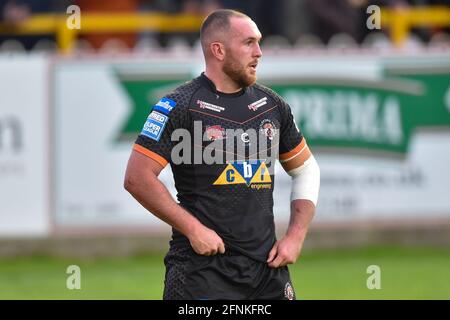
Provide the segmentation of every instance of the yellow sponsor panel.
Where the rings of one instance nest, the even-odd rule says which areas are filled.
[[[241,184],[246,184],[245,180],[232,164],[228,164],[224,171],[221,174],[218,178],[213,184],[214,185],[220,185]]]
[[[255,174],[250,182],[250,184],[257,183],[271,183],[272,181],[270,176],[269,171],[265,163],[266,162],[262,162]]]

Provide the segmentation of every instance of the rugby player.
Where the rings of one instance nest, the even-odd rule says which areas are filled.
[[[180,86],[156,103],[134,145],[125,176],[124,186],[142,206],[172,227],[173,233],[169,251],[164,260],[166,266],[164,299],[296,299],[287,264],[296,263],[316,207],[320,181],[319,167],[302,134],[295,124],[289,105],[271,89],[256,83],[256,70],[262,54],[260,47],[261,34],[256,25],[248,16],[233,10],[217,10],[205,18],[199,34],[207,68],[200,76]],[[274,161],[269,160],[275,155],[292,179],[290,222],[286,233],[280,240],[276,239],[273,211]],[[178,202],[173,199],[165,186],[157,177],[167,163],[172,167]],[[209,154],[216,162],[206,161],[205,154]],[[181,139],[188,147],[180,151]],[[194,136],[200,132],[200,140]]]

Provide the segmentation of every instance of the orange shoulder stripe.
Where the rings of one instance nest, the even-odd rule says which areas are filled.
[[[168,161],[161,156],[154,152],[149,150],[146,148],[140,145],[135,143],[133,147],[133,149],[140,153],[145,155],[154,160],[164,167],[168,164]]]

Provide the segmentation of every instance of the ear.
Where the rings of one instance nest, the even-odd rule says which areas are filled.
[[[219,42],[214,42],[210,44],[210,49],[214,57],[220,61],[223,61],[225,57],[225,48],[223,44]]]

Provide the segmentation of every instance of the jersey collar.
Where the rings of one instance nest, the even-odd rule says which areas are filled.
[[[243,95],[246,91],[246,87],[242,88],[240,91],[232,93],[224,93],[217,90],[215,84],[202,72],[199,78],[212,92],[222,97],[237,97]]]

